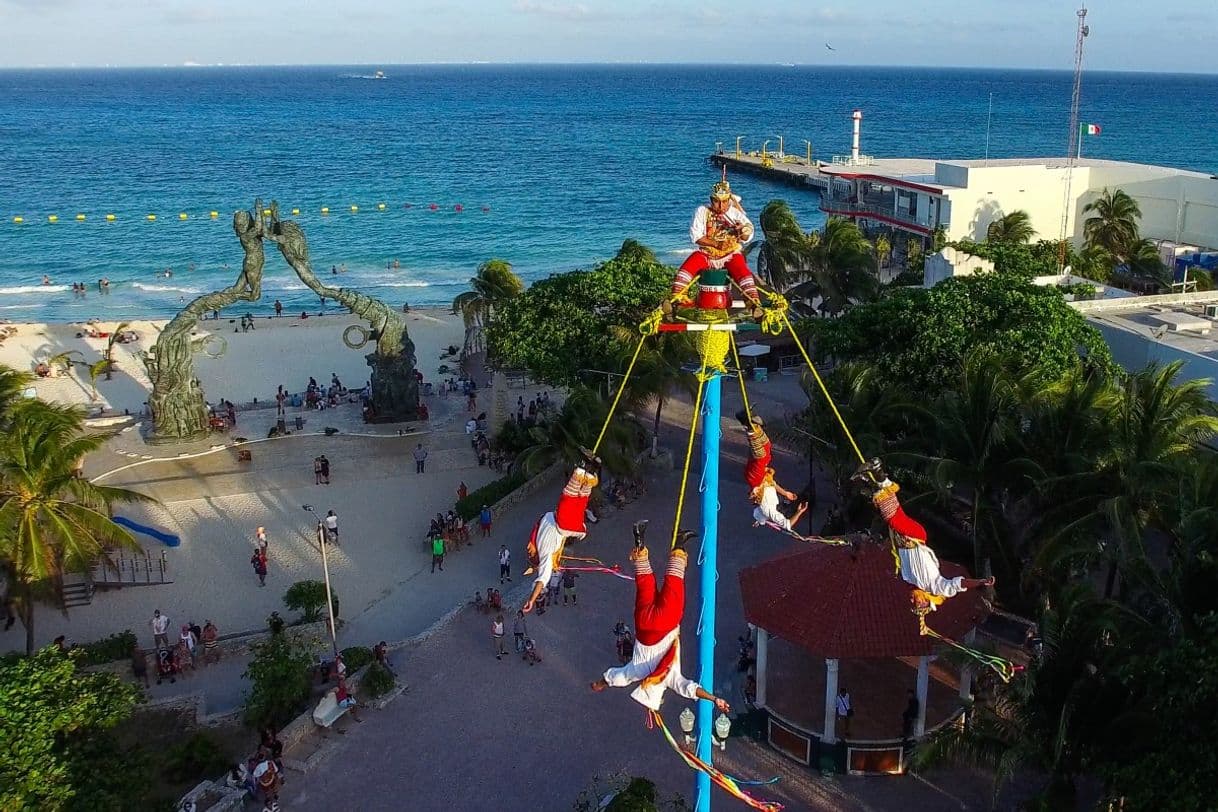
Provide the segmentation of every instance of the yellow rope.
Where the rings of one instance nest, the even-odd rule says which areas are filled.
[[[846,437],[861,463],[866,465],[867,461],[854,439],[848,427],[810,357],[798,337],[785,311],[782,315],[782,320],[788,330],[820,389],[842,429]]]
[[[731,336],[731,348],[734,362],[736,366],[737,376],[741,391],[744,408],[749,426],[753,425],[751,410],[747,394],[743,373],[740,362],[736,343],[733,332],[728,334]]]
[[[646,339],[645,334],[640,339],[618,391],[615,396],[592,450],[594,456],[598,451],[622,395],[626,388],[631,374]]]
[[[704,365],[698,376],[698,389],[692,415],[686,454],[673,528],[670,549],[675,548],[680,526],[685,494],[688,478],[701,403],[706,381],[704,376],[706,369]]]

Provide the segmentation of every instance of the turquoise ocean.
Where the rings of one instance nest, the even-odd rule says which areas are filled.
[[[685,254],[689,216],[715,176],[706,159],[718,143],[776,150],[782,135],[786,152],[805,155],[807,139],[818,159],[848,152],[852,109],[863,109],[863,151],[876,156],[981,157],[985,149],[987,108],[992,93],[991,157],[1062,155],[1068,139],[1069,73],[1006,70],[703,66],[382,66],[384,81],[368,67],[230,68],[0,71],[0,320],[63,320],[168,315],[192,296],[232,283],[242,254],[231,229],[231,214],[259,197],[299,211],[318,271],[344,265],[348,272],[331,281],[410,305],[447,304],[485,258],[506,258],[527,281],[611,257],[624,238],[637,237],[673,264]],[[1102,135],[1084,140],[1084,154],[1218,172],[1218,76],[1092,72],[1084,77],[1082,119],[1102,126]],[[787,198],[807,229],[822,223],[815,194],[740,176],[732,182],[753,214],[774,197]],[[318,303],[269,250],[263,300],[251,309],[267,313],[277,297],[291,311]],[[111,294],[99,296],[96,282],[109,277]],[[73,281],[89,286],[84,299],[72,295]]]

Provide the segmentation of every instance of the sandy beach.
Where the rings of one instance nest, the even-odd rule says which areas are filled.
[[[327,386],[333,373],[348,387],[359,388],[369,379],[364,356],[372,347],[353,351],[342,342],[342,333],[351,324],[365,324],[358,318],[335,310],[324,316],[268,318],[257,317],[254,330],[243,332],[239,329],[240,313],[199,324],[195,337],[215,336],[223,341],[212,341],[195,359],[195,372],[210,403],[225,399],[241,404],[272,400],[280,383],[290,392],[302,392],[311,376]],[[136,342],[115,345],[115,370],[110,380],[99,379],[95,401],[86,366],[76,362],[69,374],[35,380],[33,387],[40,399],[78,404],[111,413],[139,415],[144,409],[151,386],[140,355],[150,349],[167,320],[131,320],[127,328],[140,336]],[[35,323],[13,324],[17,332],[0,343],[0,364],[32,372],[34,365],[62,352],[75,352],[74,360],[87,364],[100,360],[108,342],[106,338],[90,338],[88,328],[107,333],[119,325],[115,322],[92,323]],[[413,310],[404,317],[415,345],[418,368],[429,382],[437,379],[441,352],[450,345],[462,346],[464,332],[461,318],[442,308]],[[219,358],[212,355],[223,346]]]

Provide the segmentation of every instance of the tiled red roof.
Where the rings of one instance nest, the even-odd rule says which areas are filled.
[[[910,588],[895,571],[895,561],[887,544],[865,542],[856,548],[812,544],[806,549],[778,557],[741,571],[739,577],[746,620],[823,658],[853,658],[919,656],[935,652],[936,639],[919,635],[917,619],[910,610]],[[989,614],[979,590],[970,590],[949,599],[927,618],[929,627],[948,638],[959,639]],[[960,565],[941,560],[941,572],[947,577],[968,574]]]

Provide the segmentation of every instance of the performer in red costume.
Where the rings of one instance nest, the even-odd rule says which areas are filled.
[[[780,495],[793,502],[799,498],[795,493],[783,488],[776,482],[774,470],[771,466],[772,460],[772,444],[764,430],[764,422],[761,417],[755,415],[751,417],[742,409],[734,415],[745,429],[750,447],[750,456],[745,465],[744,478],[750,489],[749,499],[754,505],[754,520],[757,525],[766,525],[782,531],[793,532],[792,528],[807,511],[807,502],[799,502],[795,514],[788,518],[778,510],[778,499]]]
[[[760,317],[762,312],[754,278],[741,251],[743,244],[748,242],[754,234],[754,227],[740,204],[740,196],[732,195],[724,167],[723,178],[712,187],[709,204],[700,206],[696,209],[690,228],[690,239],[699,247],[681,264],[672,286],[672,295],[676,296],[686,291],[691,281],[709,269],[726,269],[740,289],[753,317]],[[664,308],[666,315],[671,315],[673,303],[666,301]],[[685,306],[693,304],[687,295],[677,304]]]
[[[633,699],[652,710],[659,711],[665,689],[670,689],[689,699],[705,699],[713,702],[720,711],[727,713],[731,708],[726,701],[707,692],[696,682],[685,678],[680,671],[679,635],[685,600],[684,576],[687,564],[687,554],[683,546],[694,534],[690,531],[682,531],[670,556],[665,579],[658,593],[647,550],[644,546],[643,538],[647,521],[634,524],[635,548],[631,555],[636,571],[636,596],[634,614],[636,633],[634,649],[629,663],[621,667],[608,669],[601,678],[591,684],[592,691],[599,692],[610,686],[623,687],[641,681],[631,694]]]
[[[875,490],[872,500],[887,524],[899,558],[901,577],[914,587],[911,598],[914,612],[923,614],[933,611],[948,598],[971,588],[994,585],[993,577],[981,579],[962,577],[946,578],[942,575],[937,557],[927,543],[927,534],[924,527],[905,513],[896,496],[900,486],[888,479],[879,466],[878,461],[874,461],[855,475],[855,479],[864,479],[871,471]]]
[[[561,560],[567,539],[582,539],[586,534],[586,511],[592,489],[598,484],[601,460],[588,450],[582,448],[583,459],[570,476],[560,496],[556,509],[543,515],[534,526],[526,551],[529,566],[524,575],[536,573],[532,593],[522,608],[525,613],[531,612],[536,601],[546,587],[554,571],[561,568]]]

